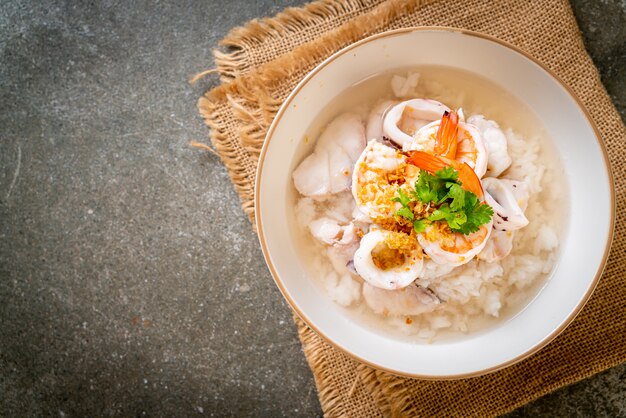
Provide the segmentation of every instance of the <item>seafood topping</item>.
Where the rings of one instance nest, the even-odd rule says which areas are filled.
[[[513,231],[527,226],[529,222],[520,206],[520,203],[524,204],[525,199],[522,196],[527,193],[525,185],[518,185],[510,180],[493,178],[486,178],[483,182],[486,192],[486,201],[492,207],[495,212],[494,229],[501,231]]]
[[[508,147],[506,137],[496,122],[490,120],[486,120],[483,115],[475,115],[468,118],[468,122],[476,127],[480,133],[487,151],[488,157],[486,175],[493,177],[497,177],[511,165],[512,160],[508,152]]]
[[[448,107],[437,101],[425,99],[413,99],[398,104],[389,109],[383,121],[383,131],[385,135],[396,143],[402,146],[413,142],[415,133],[420,129],[431,122],[439,120],[445,112],[450,110]]]
[[[402,233],[376,229],[371,231],[362,238],[359,247],[354,256],[354,266],[359,275],[367,282],[373,286],[385,289],[397,289],[405,287],[412,283],[419,275],[423,267],[422,252],[418,247],[415,238]]]
[[[293,178],[296,189],[303,195],[320,199],[350,188],[352,172],[355,163],[365,146],[365,128],[359,116],[351,113],[346,113],[339,116],[330,123],[318,140],[314,152],[305,159],[293,172]]]
[[[492,263],[508,255],[513,247],[514,232],[528,224],[525,213],[530,193],[525,182],[496,178],[507,169],[507,176],[514,175],[516,167],[511,165],[506,136],[497,124],[479,115],[471,115],[466,121],[462,109],[452,110],[442,103],[433,100],[416,98],[404,101],[381,100],[367,113],[366,126],[358,114],[344,113],[331,122],[323,132],[312,153],[293,172],[294,185],[312,207],[306,224],[310,233],[326,250],[326,254],[341,281],[334,280],[335,286],[349,286],[356,299],[362,297],[374,312],[384,315],[417,315],[439,309],[455,295],[440,283],[453,275],[453,270],[479,257],[481,263]],[[498,273],[499,265],[489,265],[494,275]],[[461,268],[465,271],[475,268],[471,264]],[[498,306],[488,312],[497,312]]]

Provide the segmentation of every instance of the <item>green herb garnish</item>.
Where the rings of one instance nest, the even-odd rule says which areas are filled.
[[[493,209],[487,204],[481,203],[475,194],[464,189],[461,182],[458,178],[458,173],[453,167],[446,167],[433,175],[422,169],[418,179],[415,183],[414,188],[407,193],[401,189],[397,189],[398,196],[392,199],[403,206],[395,212],[396,216],[402,217],[412,222],[414,228],[417,233],[423,232],[428,224],[437,221],[445,221],[453,232],[458,232],[466,235],[478,231],[480,226],[489,222],[493,215]],[[427,204],[431,204],[435,209],[427,218],[415,219],[415,215],[409,204],[413,201],[417,201]]]

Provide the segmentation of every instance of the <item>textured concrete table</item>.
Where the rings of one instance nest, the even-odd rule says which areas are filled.
[[[266,269],[255,236],[241,210],[224,168],[216,157],[187,147],[190,140],[206,140],[207,131],[196,111],[196,99],[217,80],[204,80],[193,87],[186,83],[190,76],[213,65],[210,49],[232,27],[255,17],[270,15],[298,1],[240,1],[116,2],[20,1],[0,3],[0,369],[0,416],[187,416],[197,414],[228,416],[315,416],[321,414],[312,378],[304,359],[289,312]],[[626,16],[623,2],[610,1],[588,7],[576,0],[575,9],[588,46],[621,113],[626,116]],[[626,366],[621,366],[588,380],[559,391],[516,411],[513,415],[626,415]]]

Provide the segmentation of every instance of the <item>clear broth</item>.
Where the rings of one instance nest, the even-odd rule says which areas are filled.
[[[420,76],[416,97],[440,100],[451,108],[463,108],[465,115],[482,114],[488,119],[495,120],[504,131],[511,129],[524,138],[537,138],[540,144],[540,162],[546,170],[542,182],[560,182],[550,190],[562,190],[559,196],[552,195],[545,189],[531,197],[531,201],[540,200],[545,213],[553,214],[549,220],[528,219],[532,222],[549,223],[557,233],[560,243],[565,240],[564,234],[567,229],[568,213],[566,202],[567,190],[563,168],[553,144],[533,111],[502,87],[476,74],[452,68],[436,66],[421,66],[400,69],[375,75],[352,86],[337,95],[308,128],[293,162],[292,170],[311,152],[320,133],[332,119],[343,112],[350,111],[361,114],[365,122],[370,109],[379,101],[384,99],[403,100],[395,97],[391,88],[391,78],[395,75],[405,75],[409,72],[418,72]],[[502,324],[523,310],[541,290],[556,267],[556,262],[551,271],[540,275],[532,284],[504,302],[498,318],[486,314],[472,317],[467,331],[440,331],[434,341],[438,343],[461,338],[469,333],[483,332],[492,327]],[[374,313],[362,299],[356,306],[346,308],[337,304],[338,309],[345,311],[355,322],[376,332],[399,339],[420,342],[424,341],[413,335],[408,335],[394,327],[389,327],[389,319]],[[311,277],[315,277],[317,269],[312,254],[319,252],[321,247],[295,219],[294,208],[299,196],[290,180],[291,199],[288,203],[289,225],[295,240],[302,249],[299,254]],[[449,91],[454,91],[455,95],[450,96]],[[324,291],[320,283],[320,291]]]

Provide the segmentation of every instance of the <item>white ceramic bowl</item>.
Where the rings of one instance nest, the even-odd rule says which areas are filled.
[[[267,263],[276,282],[287,301],[309,326],[333,345],[365,363],[401,375],[431,379],[445,379],[475,376],[510,365],[534,353],[556,337],[573,319],[590,296],[602,272],[608,253],[614,225],[614,189],[605,149],[587,112],[569,89],[545,68],[521,51],[501,41],[481,34],[446,28],[410,28],[376,35],[356,43],[336,53],[313,70],[295,89],[282,106],[269,130],[261,155],[256,182],[256,220],[261,244]],[[293,202],[288,198],[293,191],[291,172],[298,161],[294,161],[299,142],[314,119],[334,97],[348,87],[374,74],[403,67],[421,65],[443,65],[479,74],[502,86],[534,111],[552,139],[563,163],[569,185],[570,229],[561,243],[561,255],[558,265],[544,287],[526,308],[511,319],[485,331],[450,342],[426,344],[398,340],[364,327],[344,314],[341,308],[328,298],[307,272],[298,255],[299,248],[286,221]]]

